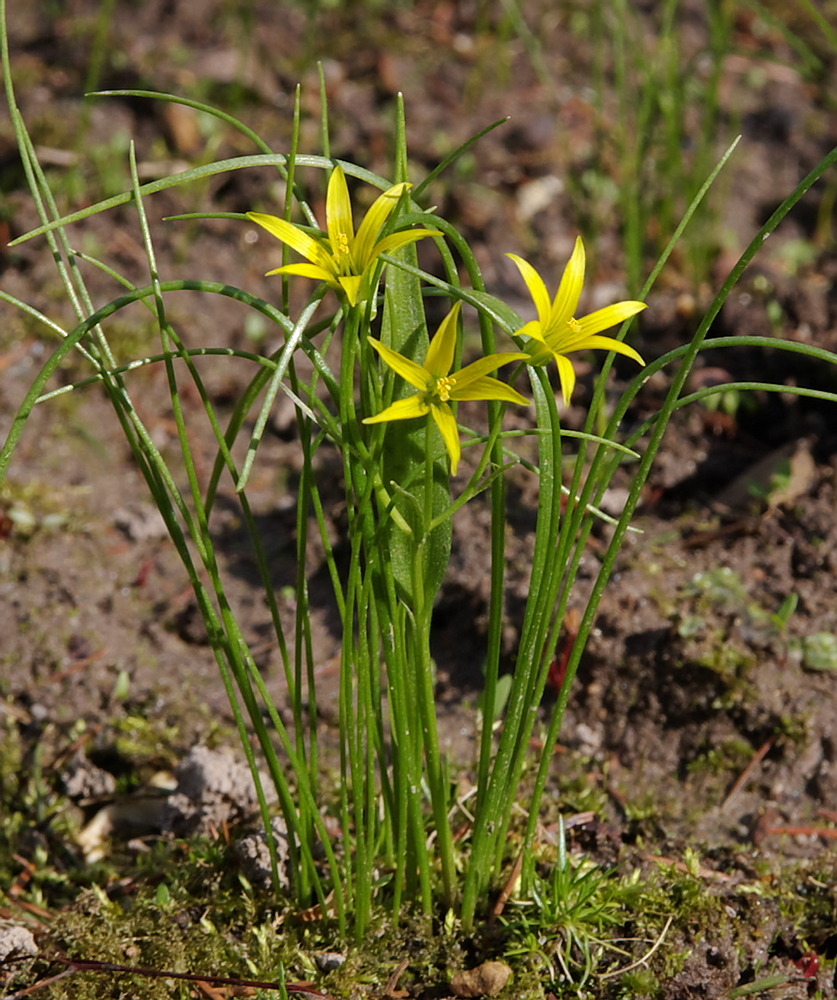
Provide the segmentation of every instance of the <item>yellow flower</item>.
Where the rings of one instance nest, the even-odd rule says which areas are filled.
[[[528,358],[527,354],[518,352],[492,354],[484,357],[455,373],[451,373],[457,337],[457,325],[461,304],[457,302],[440,325],[428,349],[424,364],[420,365],[372,338],[370,342],[388,365],[411,385],[420,390],[417,394],[397,401],[376,415],[365,419],[366,424],[419,417],[431,414],[441,434],[450,457],[452,473],[456,474],[461,454],[461,448],[456,419],[448,402],[466,400],[498,400],[528,405],[528,400],[511,387],[487,374],[508,362]]]
[[[340,165],[334,168],[328,184],[326,206],[327,234],[312,236],[299,227],[281,218],[265,214],[250,212],[246,216],[306,258],[310,263],[292,264],[272,270],[268,274],[295,274],[326,282],[335,289],[344,293],[350,305],[354,306],[368,298],[372,291],[371,282],[379,256],[396,250],[423,237],[441,235],[439,231],[427,229],[413,229],[379,238],[381,230],[403,194],[412,186],[404,182],[393,186],[379,196],[370,208],[356,234],[353,225],[351,204],[344,172]]]
[[[624,301],[605,307],[579,319],[575,317],[584,282],[585,253],[582,241],[579,237],[556,294],[551,301],[545,284],[535,269],[526,261],[514,254],[507,255],[517,266],[529,290],[537,310],[538,318],[524,325],[516,334],[531,338],[535,343],[527,344],[532,364],[541,365],[555,358],[558,368],[564,403],[569,404],[576,381],[574,369],[566,354],[575,351],[589,349],[606,349],[625,355],[644,365],[642,357],[629,345],[610,337],[599,336],[600,332],[616,325],[646,308],[646,304],[638,301]]]

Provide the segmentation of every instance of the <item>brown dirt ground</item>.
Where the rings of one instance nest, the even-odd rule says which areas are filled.
[[[723,871],[812,857],[833,868],[837,801],[837,670],[811,670],[811,636],[837,634],[837,425],[833,408],[789,396],[758,397],[731,416],[695,408],[672,426],[638,516],[644,535],[631,537],[606,597],[572,697],[562,736],[565,751],[607,792],[610,806],[596,821],[617,844],[635,846],[638,815],[651,804],[656,854],[694,844]],[[7,716],[68,741],[79,718],[94,735],[87,752],[107,750],[120,719],[147,716],[174,726],[182,752],[230,722],[225,697],[182,570],[159,528],[103,396],[89,389],[38,409],[12,464],[0,545],[0,631],[4,636],[0,685]],[[555,171],[572,169],[592,113],[583,89],[583,51],[575,64],[560,24],[543,44],[565,68],[560,96],[540,83],[520,47],[511,46],[509,73],[495,72],[471,7],[426,2],[351,28],[333,12],[326,69],[334,130],[333,151],[386,174],[394,93],[405,91],[415,163],[428,165],[489,121],[511,113],[514,121],[479,144],[471,181],[459,178],[440,190],[444,208],[473,241],[492,292],[523,297],[502,253],[520,251],[555,272],[568,254],[576,224],[569,196],[558,193],[533,221],[523,213],[527,187]],[[76,205],[75,182],[98,197],[98,185],[123,183],[127,137],[134,137],[148,176],[197,161],[211,141],[213,157],[250,152],[239,136],[223,130],[207,138],[195,116],[173,106],[125,99],[82,104],[96,5],[76,2],[50,14],[16,4],[10,18],[21,107],[44,157]],[[314,60],[325,44],[298,9],[256,19],[252,33],[241,36],[225,5],[117,4],[99,87],[145,86],[242,102],[242,116],[281,150],[287,137],[292,87],[301,78],[308,111],[316,111]],[[787,63],[763,63],[767,79],[759,90],[741,82],[761,57],[747,54],[747,19],[741,16],[741,47],[726,72],[726,113],[743,121],[744,140],[732,167],[724,219],[731,247],[740,247],[786,192],[836,141],[833,107]],[[714,332],[773,333],[837,350],[834,232],[822,230],[822,192],[804,200],[732,295]],[[451,755],[468,765],[487,595],[482,565],[487,518],[477,502],[458,519],[452,573],[441,598],[436,642],[440,712]],[[189,226],[154,223],[163,276],[224,280],[271,297],[276,287],[263,280],[264,258],[240,224],[221,222]],[[276,587],[292,585],[293,484],[300,458],[281,410],[263,447],[251,497],[274,543]],[[245,629],[278,699],[282,685],[267,612],[241,539],[233,501],[225,496],[217,521],[219,544]],[[640,348],[649,358],[680,342],[693,328],[707,293],[675,266],[643,317]],[[0,430],[5,428],[48,347],[19,315],[2,304]],[[750,377],[835,388],[835,375],[784,355],[743,351],[706,357],[695,378]],[[3,289],[66,321],[52,264],[39,242],[0,252]],[[270,199],[269,175],[236,173],[195,192],[161,194],[152,201],[156,217],[182,210],[240,211]],[[137,223],[128,210],[89,220],[75,230],[80,244],[142,283],[144,263]],[[244,346],[243,312],[232,302],[206,304],[185,294],[171,308],[189,342]],[[522,475],[511,482],[518,505],[511,516],[508,652],[514,649],[531,545],[533,486]],[[317,567],[312,565],[316,640],[328,723],[340,641]],[[0,127],[5,232],[11,238],[35,226],[36,218],[16,172],[9,124]],[[694,959],[665,995],[715,997],[737,983],[724,959],[712,964],[694,944]],[[166,450],[174,432],[162,372],[142,371],[133,383],[158,444]],[[233,398],[247,372],[215,359],[202,369],[217,404]],[[604,233],[596,264],[602,295],[619,282],[618,232]],[[814,240],[815,257],[793,272],[783,251],[797,238]],[[579,602],[593,577],[605,531],[594,537],[579,582]],[[772,620],[790,594],[799,601],[785,629]],[[143,349],[139,311],[137,330],[126,330],[125,357]],[[650,413],[666,384],[660,378],[641,403]],[[95,273],[91,282],[103,302],[117,293]],[[716,276],[729,268],[731,251],[718,255]],[[820,996],[834,996],[833,984],[820,977]],[[766,500],[753,499],[751,483],[766,487]],[[582,372],[579,409],[590,380]],[[305,141],[317,148],[313,123]],[[783,56],[781,36],[768,41]]]

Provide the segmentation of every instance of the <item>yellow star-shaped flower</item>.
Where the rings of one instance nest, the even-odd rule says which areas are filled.
[[[605,307],[579,319],[575,316],[583,286],[585,266],[585,253],[582,241],[579,236],[554,299],[551,300],[545,284],[535,269],[526,261],[514,254],[507,255],[517,266],[530,292],[538,314],[538,319],[528,322],[516,334],[530,338],[532,343],[526,345],[531,364],[542,365],[555,358],[558,368],[564,403],[569,404],[577,377],[572,364],[566,356],[570,352],[588,349],[606,349],[628,356],[644,366],[643,358],[630,346],[614,338],[599,336],[600,332],[616,325],[646,308],[646,304],[638,301],[624,301]]]
[[[382,229],[401,197],[412,186],[406,183],[396,184],[380,195],[371,206],[355,234],[351,204],[343,168],[338,165],[334,169],[329,180],[326,203],[327,234],[312,236],[294,224],[276,216],[252,212],[246,216],[307,259],[309,263],[292,264],[272,270],[267,274],[295,274],[326,282],[344,295],[352,307],[365,300],[372,294],[372,280],[379,257],[425,237],[441,235],[439,231],[428,229],[413,229],[379,238]]]
[[[528,405],[528,400],[511,387],[486,374],[509,362],[529,358],[527,354],[519,352],[490,354],[451,374],[457,338],[457,325],[461,304],[457,302],[440,325],[429,346],[424,364],[420,365],[371,337],[370,342],[388,365],[411,385],[418,389],[418,393],[397,401],[376,415],[363,420],[365,424],[419,417],[431,414],[441,434],[450,457],[452,474],[456,474],[461,454],[461,448],[457,423],[450,405],[450,401],[473,400],[498,400]]]

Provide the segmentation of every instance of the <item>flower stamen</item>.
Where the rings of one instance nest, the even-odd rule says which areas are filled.
[[[456,385],[456,378],[449,376],[442,376],[437,379],[435,389],[439,399],[443,402],[447,402],[451,399],[451,394]]]

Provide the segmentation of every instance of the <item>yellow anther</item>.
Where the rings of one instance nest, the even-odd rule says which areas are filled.
[[[569,317],[566,322],[570,329],[576,334],[581,333],[582,329],[581,323],[573,317]]]
[[[436,391],[441,402],[449,402],[451,393],[456,384],[456,378],[449,376],[438,377],[436,384]]]

